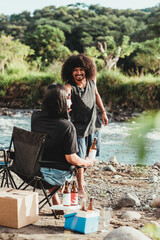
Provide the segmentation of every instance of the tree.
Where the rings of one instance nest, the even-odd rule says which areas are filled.
[[[5,33],[6,35],[10,35],[14,37],[15,41],[17,39],[24,43],[24,39],[25,33],[30,23],[31,17],[29,12],[25,11],[20,14],[13,14],[9,17],[2,15],[0,15],[0,33]]]
[[[59,50],[62,57],[62,51],[65,55],[66,53],[66,48],[62,50],[62,46],[64,45],[65,41],[65,36],[63,32],[63,31],[58,28],[53,27],[49,25],[38,25],[33,33],[28,35],[27,38],[26,42],[35,50],[35,57],[42,57],[42,61],[44,61],[48,64],[47,65],[53,61],[55,58],[56,60]]]
[[[121,46],[117,46],[115,40],[114,42],[114,38],[112,36],[108,36],[107,38],[106,36],[106,41],[104,42],[98,42],[98,48],[100,52],[102,55],[103,59],[105,63],[105,68],[109,71],[114,67],[116,68],[119,58],[123,58],[126,56],[128,56],[137,48],[138,44],[139,43],[129,43],[130,39],[128,36],[123,36],[122,42]]]
[[[85,54],[91,58],[93,58],[91,59],[95,62],[97,70],[99,71],[103,69],[104,68],[104,64],[102,59],[99,58],[101,54],[100,53],[96,48],[97,47],[91,46],[93,47],[87,47],[85,50]]]
[[[97,47],[87,47],[85,50],[86,55],[87,55],[93,59],[94,61],[100,56],[100,52],[95,48]]]
[[[148,28],[148,33],[150,33],[150,39],[157,38],[155,37],[160,37],[160,7],[156,7],[151,13],[148,20],[149,21]]]
[[[138,50],[137,49],[137,54],[134,58],[134,60],[137,66],[143,68],[145,73],[149,71],[156,74],[160,74],[160,38],[156,38],[152,40],[148,40],[143,43],[140,44]]]
[[[67,47],[72,51],[84,52],[87,47],[97,46],[97,42],[106,42],[106,36],[114,38],[116,45],[121,47],[121,41],[124,35],[130,37],[130,42],[143,42],[149,39],[153,39],[155,37],[159,37],[160,8],[156,7],[146,12],[141,10],[133,10],[129,9],[125,10],[112,9],[96,5],[87,6],[86,4],[78,3],[75,4],[56,8],[55,6],[50,6],[37,10],[31,14],[29,12],[25,11],[19,14],[14,14],[10,16],[0,15],[0,33],[4,33],[7,35],[12,35],[14,39],[18,39],[23,43],[29,45],[36,50],[35,59],[40,56],[39,48],[41,48],[41,52],[43,52],[43,57],[42,62],[45,59],[50,62],[55,59],[55,55],[52,50],[51,50],[49,55],[49,49],[50,42],[46,40],[46,47],[38,45],[38,37],[35,39],[36,32],[39,27],[43,28],[47,25],[51,27],[57,28],[63,32],[65,39],[61,44]],[[131,63],[134,56],[130,55]],[[120,59],[121,57],[123,48],[120,53]],[[114,53],[115,55],[118,50],[118,46],[117,49]],[[109,49],[108,42],[107,43],[107,49]],[[131,70],[131,65],[128,66]],[[44,33],[44,40],[46,37]],[[57,45],[53,48],[56,49]],[[42,43],[42,39],[40,39],[41,43]],[[125,61],[128,61],[127,57]]]
[[[55,51],[55,56],[56,60],[63,61],[70,55],[71,55],[71,51],[67,47],[63,45],[59,45],[57,49]]]
[[[23,64],[24,58],[28,56],[29,55],[33,54],[33,50],[30,49],[30,47],[23,44],[18,41],[20,40],[13,41],[13,37],[11,36],[7,36],[3,34],[0,38],[0,69],[4,75],[5,66],[6,67],[7,67],[9,63],[13,61],[14,62],[18,62],[22,64]]]

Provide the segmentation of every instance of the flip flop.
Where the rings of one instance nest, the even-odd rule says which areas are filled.
[[[55,210],[55,214],[58,215],[64,215],[64,211],[62,210]]]

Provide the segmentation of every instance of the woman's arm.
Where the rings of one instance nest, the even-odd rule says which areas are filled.
[[[86,160],[85,160],[81,158],[75,153],[73,154],[65,155],[66,160],[72,165],[80,166],[89,167],[93,165],[96,160],[92,160],[87,158]]]

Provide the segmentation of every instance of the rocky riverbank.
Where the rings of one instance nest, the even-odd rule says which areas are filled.
[[[0,227],[0,239],[39,239],[37,240],[46,239],[67,239],[71,240],[80,239],[103,239],[107,234],[103,232],[103,221],[102,214],[103,204],[112,207],[112,218],[109,225],[109,230],[110,234],[116,229],[121,231],[126,229],[120,227],[129,227],[130,232],[138,230],[139,235],[142,227],[149,223],[153,223],[154,226],[159,226],[160,220],[160,208],[154,207],[153,202],[156,196],[160,195],[159,183],[160,177],[159,169],[160,165],[159,162],[152,166],[133,166],[119,163],[113,155],[108,162],[97,162],[94,166],[87,170],[85,174],[86,190],[88,197],[93,196],[95,208],[100,210],[100,220],[98,232],[85,235],[64,230],[63,228],[64,224],[64,219],[62,215],[57,221],[53,216],[50,215],[50,210],[48,206],[40,213],[39,221],[33,224],[20,229],[19,230],[5,227]],[[155,238],[147,238],[141,235],[139,239],[136,232],[134,238],[129,237],[125,239],[125,233],[123,233],[123,237],[111,238],[107,238],[105,239],[124,240],[134,240],[157,239]]]
[[[127,121],[132,118],[140,116],[140,115],[142,111],[139,109],[133,109],[129,108],[125,109],[121,108],[118,108],[112,111],[109,111],[106,106],[107,117],[108,116],[110,122],[114,121],[121,122]],[[0,116],[8,116],[12,117],[19,112],[23,115],[25,116],[28,115],[30,116],[33,111],[33,109],[20,109],[4,108],[0,108]],[[100,116],[101,118],[101,113]]]

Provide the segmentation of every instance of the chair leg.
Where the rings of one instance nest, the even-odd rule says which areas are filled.
[[[61,187],[62,186],[60,186],[55,189],[49,194],[47,194],[45,188],[44,189],[41,179],[39,177],[35,177],[37,178],[33,178],[24,188],[21,188],[25,182],[24,182],[17,188],[20,189],[25,190],[28,186],[33,186],[33,192],[34,191],[36,190],[37,186],[38,183],[41,187],[41,191],[42,190],[45,197],[40,201],[39,202],[39,210],[40,210],[48,203],[51,208],[52,204],[51,205],[50,200],[54,195]],[[56,215],[55,211],[51,209],[52,212],[55,218],[58,219],[58,217]],[[34,187],[32,184],[32,182],[34,182],[35,180]]]
[[[19,189],[21,189],[21,187],[25,184],[27,185],[23,188],[22,189],[23,190],[25,190],[27,187],[32,186],[32,182],[35,181],[35,183],[36,184],[36,183],[37,181],[33,178],[31,181],[26,184],[25,180],[18,188]],[[34,186],[34,192],[36,187],[35,186],[37,185],[35,185]]]
[[[49,200],[54,196],[54,194],[60,189],[60,187],[57,187],[58,188],[52,191],[50,194],[47,195]],[[42,209],[43,207],[47,203],[47,199],[45,198],[40,201],[39,204],[42,204],[42,206],[39,208]],[[44,188],[44,191],[46,192]],[[43,201],[44,203],[42,204]],[[45,201],[45,202],[44,201]]]
[[[42,202],[44,202],[41,207],[38,208],[41,210],[43,208],[46,203],[48,203],[51,208],[52,204],[50,203],[50,199],[53,195],[54,197],[54,194],[58,191],[60,187],[58,189],[54,190],[53,191],[53,192],[48,195],[47,194],[44,187],[43,186],[42,182],[41,181],[40,179],[39,182],[41,186],[43,192],[45,196],[45,198],[39,202],[39,206]],[[59,218],[57,217],[55,211],[51,209],[52,212],[56,220],[57,219]]]
[[[16,188],[17,189],[16,183],[15,182],[9,170],[7,170],[9,169],[5,167],[2,172],[3,172],[2,180],[1,185],[1,187],[3,187],[7,186],[9,189],[10,184],[12,188]]]
[[[20,187],[19,185],[17,189],[21,189],[22,187],[26,182],[22,182],[20,185]],[[26,186],[22,189],[23,191],[26,187]]]
[[[4,182],[6,178],[6,172],[4,168],[3,171],[0,172],[3,172],[2,180],[1,184],[1,188],[5,186]]]
[[[10,183],[12,187],[12,188],[16,188],[17,190],[17,186],[12,175],[11,174],[9,170],[8,171],[8,175]]]

